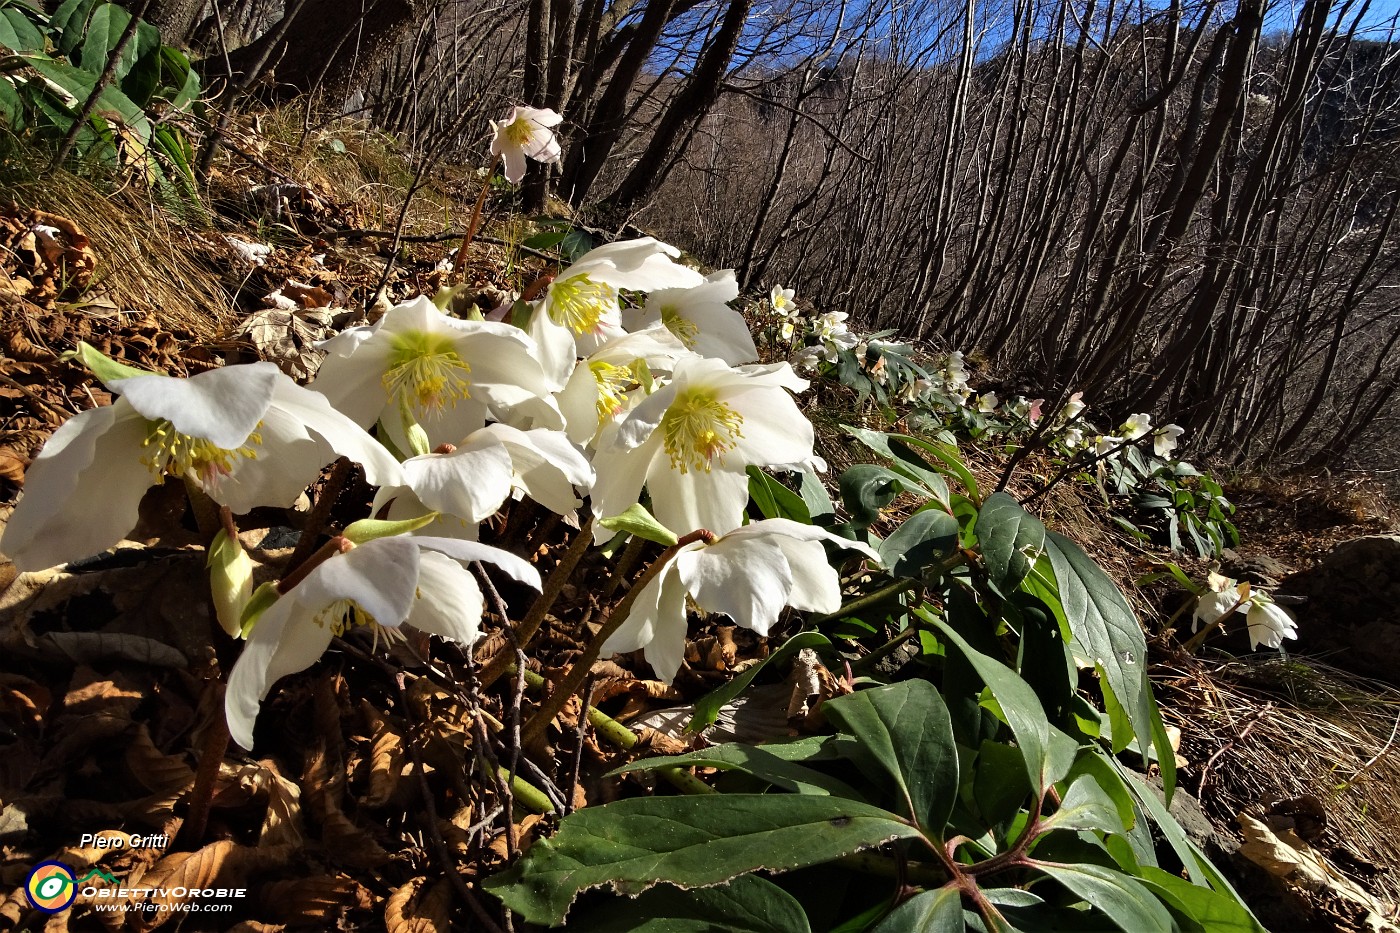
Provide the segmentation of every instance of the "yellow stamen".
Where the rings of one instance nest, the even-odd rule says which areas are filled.
[[[379,623],[355,601],[350,599],[338,599],[328,605],[313,617],[313,621],[324,628],[328,628],[333,636],[342,636],[356,627],[367,626],[372,628],[374,639],[372,650],[377,650],[380,637],[384,638],[386,645],[397,640],[404,640],[405,636],[397,627],[384,626]]]
[[[532,123],[522,115],[505,127],[504,134],[508,142],[513,146],[518,148],[523,147],[530,142],[533,129]]]
[[[210,441],[177,432],[169,420],[147,420],[147,433],[141,444],[145,451],[140,461],[161,481],[165,476],[182,477],[190,473],[205,481],[232,473],[234,462],[239,458],[256,459],[262,436],[257,432],[260,422],[245,440],[243,445],[235,449],[220,448]]]
[[[674,334],[684,345],[688,349],[693,349],[694,345],[699,334],[699,328],[695,323],[681,315],[679,309],[674,306],[666,305],[661,308],[661,320],[670,332]]]
[[[723,465],[725,455],[736,446],[737,439],[743,436],[741,429],[744,418],[729,406],[717,400],[711,392],[701,389],[689,389],[679,394],[662,419],[663,445],[673,468],[684,474],[693,469],[709,472],[716,461]]]
[[[617,307],[618,297],[616,289],[604,283],[595,282],[586,274],[571,277],[552,283],[548,295],[548,314],[556,324],[570,328],[577,335],[595,330],[604,314]]]
[[[413,331],[393,335],[388,367],[382,379],[385,390],[399,404],[406,404],[420,415],[470,397],[470,365],[459,356],[449,336]]]
[[[596,383],[598,393],[596,408],[600,423],[623,410],[626,404],[626,393],[636,387],[637,383],[632,368],[628,366],[617,366],[601,361],[595,361],[587,363]]]

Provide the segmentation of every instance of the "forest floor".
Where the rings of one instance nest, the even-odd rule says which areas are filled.
[[[148,494],[132,546],[61,572],[21,575],[0,562],[0,825],[0,926],[65,930],[74,911],[35,921],[22,892],[28,865],[45,858],[119,874],[141,865],[171,886],[200,887],[216,876],[249,879],[249,895],[226,920],[186,921],[185,928],[445,929],[455,891],[439,867],[444,852],[470,857],[479,877],[497,869],[542,826],[527,816],[508,833],[480,831],[488,813],[419,813],[420,781],[447,782],[468,741],[451,735],[463,700],[427,675],[406,685],[368,655],[345,654],[294,679],[269,705],[257,759],[230,752],[217,770],[210,812],[193,818],[184,803],[221,711],[216,675],[234,647],[210,621],[196,517],[185,515],[182,489]],[[207,215],[177,218],[132,187],[113,196],[72,175],[7,179],[10,204],[0,204],[0,351],[0,501],[14,501],[29,460],[66,417],[111,399],[83,366],[60,356],[81,340],[134,365],[179,375],[263,357],[303,377],[316,364],[315,342],[364,319],[382,285],[392,300],[434,291],[444,278],[438,264],[455,249],[478,183],[475,171],[439,169],[413,200],[394,251],[401,195],[414,178],[388,141],[351,124],[313,134],[297,149],[297,132],[269,119],[232,140],[210,182]],[[1209,564],[1134,541],[1116,529],[1093,493],[1067,483],[1040,505],[1047,523],[1085,545],[1128,592],[1156,650],[1156,678],[1166,721],[1181,730],[1181,782],[1210,824],[1199,827],[1270,929],[1362,930],[1400,902],[1400,754],[1394,746],[1400,691],[1333,666],[1248,653],[1243,637],[1212,641],[1203,656],[1185,656],[1175,635],[1187,594],[1152,575],[1170,560],[1202,578]],[[1230,560],[1270,577],[1311,570],[1340,541],[1400,530],[1400,507],[1367,477],[1235,478],[1227,484],[1242,542]],[[670,687],[616,664],[592,700],[620,719],[649,726],[645,741],[656,752],[684,749],[665,710],[691,702],[768,647],[746,630],[716,626],[692,645],[688,670]],[[530,225],[502,211],[491,217],[468,259],[466,296],[486,307],[529,284],[547,260],[523,244]],[[1326,871],[1290,885],[1230,854],[1240,845],[1239,812],[1291,818],[1297,835],[1325,858]],[[626,757],[585,734],[577,706],[567,709],[557,753],[578,758],[580,776],[566,792],[576,803],[605,801],[620,792],[603,774]],[[519,508],[499,532],[501,542],[548,565],[561,556],[543,521]],[[265,563],[291,553],[286,533],[305,515],[267,512],[242,533]],[[618,583],[614,567],[597,559],[554,612],[567,618]],[[573,632],[557,626],[547,632],[544,671],[563,665],[579,645]],[[786,728],[785,697],[776,708],[730,727],[745,736]],[[820,440],[834,475],[855,454],[830,430]],[[844,417],[862,418],[846,390],[831,385],[821,397]],[[968,451],[986,477],[1000,474],[1002,452]],[[86,913],[71,928],[121,928],[112,915]],[[164,842],[115,848],[83,834],[130,841],[133,833]],[[34,239],[36,222],[64,232],[60,247]],[[154,929],[169,913],[130,919],[131,929]],[[478,660],[507,648],[497,635],[478,646]],[[423,722],[437,722],[447,738],[420,742]],[[485,702],[504,721],[513,713],[494,693]],[[348,510],[365,491],[349,488],[335,507]]]

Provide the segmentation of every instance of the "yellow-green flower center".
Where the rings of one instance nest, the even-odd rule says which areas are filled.
[[[680,392],[661,420],[660,429],[663,433],[663,445],[673,468],[684,474],[693,469],[709,472],[716,461],[723,465],[725,455],[736,446],[737,439],[743,436],[742,429],[743,417],[731,407],[717,400],[711,392],[703,389],[690,389]]]
[[[401,405],[406,404],[421,414],[470,397],[470,365],[457,354],[455,345],[449,336],[415,331],[408,331],[393,335],[387,369],[381,381],[392,400]]]
[[[243,445],[232,450],[219,447],[207,440],[177,432],[169,420],[147,420],[147,433],[142,442],[144,452],[140,460],[161,481],[166,476],[181,477],[191,473],[204,481],[231,473],[235,461],[240,458],[256,459],[261,438],[256,429],[245,440]]]
[[[383,637],[387,643],[404,639],[403,633],[396,627],[382,626],[377,620],[355,601],[350,599],[337,599],[318,612],[312,619],[316,624],[329,629],[333,636],[341,637],[356,627],[367,626],[372,628],[374,639],[373,649],[377,651],[379,639]]]
[[[699,328],[694,322],[682,316],[678,308],[670,305],[666,305],[661,308],[661,320],[670,332],[674,334],[684,345],[688,349],[693,349],[694,345],[699,334]]]
[[[600,423],[621,411],[626,405],[626,393],[638,384],[631,366],[617,366],[601,361],[594,361],[587,363],[596,383],[598,394],[596,404],[597,415]]]
[[[520,148],[529,143],[533,130],[533,124],[522,115],[505,127],[504,134],[507,140],[513,147]]]
[[[617,307],[618,297],[616,289],[604,283],[594,282],[586,273],[555,282],[549,289],[547,306],[550,318],[558,325],[567,327],[576,334],[594,331],[603,315]]]

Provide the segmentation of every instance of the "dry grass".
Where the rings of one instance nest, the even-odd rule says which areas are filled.
[[[1394,736],[1400,711],[1400,690],[1310,661],[1273,657],[1261,660],[1245,659],[1217,665],[1187,657],[1157,669],[1159,696],[1165,719],[1183,730],[1182,752],[1191,763],[1181,772],[1183,783],[1196,790],[1207,812],[1219,827],[1234,827],[1234,817],[1243,810],[1256,815],[1275,802],[1311,795],[1324,803],[1328,820],[1319,848],[1364,888],[1387,901],[1400,902],[1400,743]]]
[[[207,248],[198,237],[200,222],[175,220],[149,193],[132,185],[109,191],[86,179],[61,170],[37,178],[28,170],[34,167],[11,163],[3,173],[9,199],[25,209],[35,208],[70,218],[88,234],[96,261],[96,271],[86,293],[112,303],[120,314],[151,314],[161,327],[200,339],[211,338],[225,326],[228,300],[208,270]]]

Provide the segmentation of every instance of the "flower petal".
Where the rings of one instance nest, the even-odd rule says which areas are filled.
[[[765,636],[775,623],[792,589],[794,577],[786,556],[770,537],[731,539],[722,537],[710,546],[677,556],[676,563],[686,590],[702,610],[726,614],[739,624]]]
[[[288,593],[266,610],[253,630],[229,676],[225,697],[226,716],[232,739],[245,749],[253,747],[253,728],[261,703],[277,680],[282,677],[308,668],[320,658],[331,641],[331,630],[312,621],[315,612],[324,607],[309,607]]]
[[[185,379],[159,375],[139,376],[113,382],[112,388],[124,397],[146,418],[168,420],[180,433],[207,440],[221,448],[234,449],[239,447],[255,429],[271,402],[279,378],[286,378],[271,362],[259,362],[218,368]]]
[[[500,443],[476,449],[461,448],[449,454],[432,454],[411,458],[403,463],[403,470],[409,486],[428,508],[467,520],[472,523],[479,523],[494,514],[509,496],[512,488],[512,469],[510,453]]]
[[[418,595],[406,622],[419,630],[469,645],[477,640],[484,607],[481,591],[472,573],[456,561],[440,553],[429,551],[420,556]]]
[[[313,570],[292,592],[308,607],[323,608],[338,600],[352,600],[382,626],[397,626],[406,618],[412,607],[417,586],[419,561],[418,538],[404,536],[376,539],[328,559]]]
[[[538,570],[530,563],[504,550],[474,541],[428,537],[414,537],[413,541],[420,547],[439,552],[459,561],[482,561],[492,563],[513,579],[537,590],[541,589],[542,585]]]

